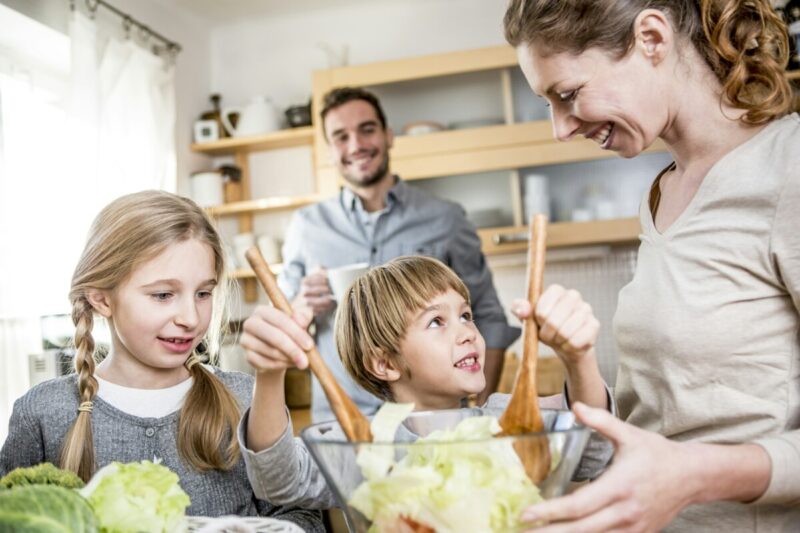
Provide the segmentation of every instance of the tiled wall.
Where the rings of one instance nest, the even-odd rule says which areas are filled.
[[[615,382],[618,357],[617,347],[612,335],[611,322],[616,309],[618,291],[632,279],[636,260],[636,246],[607,247],[597,246],[552,251],[548,253],[544,283],[545,287],[556,283],[568,288],[576,289],[591,306],[601,325],[597,346],[598,361],[602,375],[611,387]],[[524,254],[489,257],[489,263],[494,275],[494,282],[503,305],[507,310],[514,298],[524,297],[526,278],[526,258]],[[540,355],[545,356],[554,354],[548,347],[540,345]],[[518,340],[510,349],[521,354],[521,345]],[[509,314],[511,324],[518,324],[518,320]]]

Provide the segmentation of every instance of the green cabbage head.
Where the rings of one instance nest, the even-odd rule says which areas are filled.
[[[4,533],[96,533],[98,529],[97,522],[88,503],[74,490],[51,485],[29,485],[0,491],[0,530]]]
[[[190,497],[180,488],[178,476],[165,466],[148,461],[123,464],[116,462],[108,464],[96,473],[85,488],[79,491],[90,503],[100,524],[101,531],[105,533],[131,533],[145,531],[151,533],[170,533],[185,529],[185,510],[190,504]]]
[[[0,487],[12,488],[29,485],[54,485],[66,488],[83,488],[84,482],[73,472],[58,468],[50,463],[42,463],[35,466],[16,468],[0,479]]]

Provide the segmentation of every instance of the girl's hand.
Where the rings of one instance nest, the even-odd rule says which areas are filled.
[[[700,476],[692,475],[693,455],[689,449],[691,445],[673,442],[659,435],[636,428],[619,420],[605,410],[591,408],[579,403],[573,408],[577,417],[583,424],[596,430],[614,443],[616,451],[612,465],[599,479],[567,496],[550,500],[530,507],[523,512],[522,521],[532,525],[542,523],[546,525],[529,530],[539,533],[594,532],[618,531],[643,532],[657,531],[664,527],[686,506],[690,504],[697,488]]]
[[[273,371],[296,367],[302,369],[308,367],[308,360],[305,351],[310,350],[314,344],[311,337],[306,331],[312,319],[311,312],[296,311],[291,317],[272,306],[258,306],[253,313],[244,323],[240,344],[244,349],[248,363],[259,371]]]
[[[593,349],[599,333],[599,322],[594,316],[590,305],[583,300],[580,294],[574,290],[567,290],[559,285],[551,285],[543,292],[536,306],[535,319],[539,326],[539,339],[554,350],[559,357],[568,365],[576,365],[588,353]],[[522,321],[531,315],[531,304],[525,299],[516,299],[512,304],[512,312]]]

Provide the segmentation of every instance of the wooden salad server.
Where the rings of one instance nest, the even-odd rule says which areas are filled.
[[[539,338],[538,327],[533,314],[523,322],[523,353],[510,401],[499,421],[502,431],[500,435],[518,435],[545,431],[539,407],[536,380]],[[542,290],[544,266],[545,261],[547,220],[546,215],[538,214],[531,218],[528,261],[527,298],[534,310]],[[515,441],[515,448],[526,469],[527,474],[534,483],[539,483],[548,476],[551,463],[548,438],[544,434],[541,438],[531,437]]]
[[[316,345],[306,352],[311,370],[319,381],[330,403],[332,409],[347,438],[353,442],[371,442],[372,438],[369,421],[360,411],[354,402],[345,393],[325,364],[316,347]],[[253,246],[246,251],[245,255],[260,282],[274,306],[278,309],[291,316],[293,312],[290,304],[278,286],[276,279],[268,264],[257,247]]]

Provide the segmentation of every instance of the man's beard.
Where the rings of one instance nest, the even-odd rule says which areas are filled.
[[[360,178],[355,178],[345,172],[342,172],[344,179],[352,185],[360,188],[372,186],[380,181],[387,173],[389,165],[388,151],[384,156],[383,160],[375,172]]]

